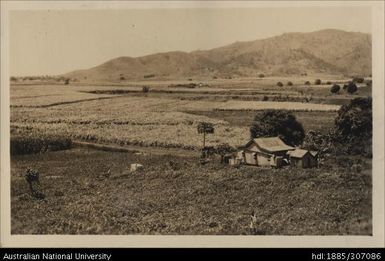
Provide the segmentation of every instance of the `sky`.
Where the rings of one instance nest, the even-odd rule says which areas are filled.
[[[125,56],[136,57],[160,52],[206,50],[240,41],[248,41],[270,37],[290,32],[310,32],[330,28],[358,32],[371,33],[371,14],[369,8],[357,7],[298,7],[294,8],[229,8],[147,9],[105,10],[16,10],[10,12],[10,73],[14,76],[39,75],[54,75],[66,73],[78,69],[85,69],[96,66],[116,57]]]

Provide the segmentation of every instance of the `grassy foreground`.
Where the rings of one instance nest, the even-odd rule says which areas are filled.
[[[363,164],[362,170],[334,162],[322,168],[310,170],[288,168],[280,169],[260,168],[243,166],[238,169],[219,164],[218,160],[202,167],[196,158],[159,155],[107,152],[75,148],[71,150],[16,156],[12,156],[11,196],[12,234],[222,234],[311,235],[368,235],[372,234],[371,213],[371,163]],[[47,199],[40,201],[32,198],[23,175],[27,167],[32,167],[40,172],[41,185]],[[146,166],[142,170],[128,175],[127,168],[133,162],[141,163]],[[251,216],[252,211],[256,213],[255,229],[250,229]]]

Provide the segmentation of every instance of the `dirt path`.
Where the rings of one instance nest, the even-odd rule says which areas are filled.
[[[103,144],[90,142],[78,141],[73,141],[73,145],[76,147],[84,147],[98,150],[109,151],[120,152],[141,153],[157,155],[170,155],[168,154],[177,155],[183,157],[197,157],[200,155],[198,151],[188,150],[183,149],[179,148],[172,148],[150,147],[146,147],[129,145],[121,146],[113,144]]]

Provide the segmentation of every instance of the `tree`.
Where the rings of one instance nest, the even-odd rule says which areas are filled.
[[[348,139],[352,137],[367,137],[372,136],[372,97],[366,98],[356,98],[350,101],[349,105],[344,105],[339,109],[338,114],[335,121],[336,130],[340,136],[345,139]]]
[[[372,152],[372,97],[366,98],[356,98],[350,101],[350,103],[341,107],[335,120],[335,136],[334,138],[335,142],[341,144],[341,149],[350,154],[360,154],[362,155],[371,156]]]
[[[316,79],[315,81],[315,85],[321,85],[321,83],[322,83],[320,79]]]
[[[356,93],[358,89],[355,83],[353,82],[349,82],[347,86],[346,91],[351,94],[355,93],[355,91]]]
[[[277,82],[277,86],[282,87],[283,85],[283,83],[281,82]]]
[[[306,81],[305,84],[306,85],[311,85],[310,81]]]
[[[199,122],[197,129],[199,134],[202,134],[203,132],[203,150],[206,146],[205,141],[206,134],[213,134],[214,132],[214,127],[212,123],[205,122],[201,122],[200,124]]]
[[[290,80],[289,82],[287,82],[288,87],[289,86],[293,86],[293,84]]]
[[[257,76],[260,78],[264,78],[266,76],[262,73]]]
[[[340,85],[335,84],[331,87],[330,92],[333,93],[339,93],[340,89]]]
[[[143,86],[142,88],[142,92],[147,93],[150,91],[150,87],[146,86]]]
[[[69,80],[68,78],[64,80],[64,84],[67,85],[69,84],[70,80],[70,78]]]
[[[284,110],[266,110],[255,115],[254,121],[251,126],[250,131],[251,138],[264,137],[279,136],[286,144],[293,145],[297,145],[301,144],[305,136],[305,132],[303,127],[301,123],[297,121],[295,116],[291,112]]]

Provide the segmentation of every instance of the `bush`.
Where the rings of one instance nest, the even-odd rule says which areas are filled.
[[[65,79],[64,84],[67,85],[69,84],[70,80],[71,79]]]
[[[38,153],[49,151],[54,151],[70,149],[72,146],[72,142],[69,138],[49,137],[27,137],[19,136],[17,137],[11,137],[10,145],[10,149],[11,155],[18,155]]]
[[[306,81],[305,84],[306,85],[311,85],[310,81]]]
[[[356,93],[358,89],[355,83],[351,82],[349,82],[347,86],[346,91],[351,94],[355,93],[355,91]]]
[[[336,84],[335,84],[331,87],[330,92],[333,93],[339,93],[340,89],[340,86]]]
[[[331,85],[333,83],[329,81],[326,82],[327,85]]]
[[[366,83],[366,86],[371,87],[372,85],[372,80],[368,80]]]
[[[144,93],[148,93],[150,91],[150,87],[146,86],[143,86],[142,89],[143,94]]]
[[[293,84],[290,80],[288,83],[287,81],[287,86],[293,86]]]
[[[283,85],[283,83],[281,82],[277,82],[277,86],[282,87]]]
[[[348,86],[348,84],[344,84],[343,86],[343,90],[346,90]]]
[[[262,73],[257,76],[260,78],[264,78],[266,76]]]
[[[305,133],[302,124],[296,120],[295,116],[291,112],[284,110],[267,110],[258,113],[255,117],[251,127],[250,132],[251,138],[279,136],[284,142],[290,145],[297,145],[301,144],[305,136]]]
[[[323,82],[319,79],[316,79],[315,81],[315,85],[319,85]]]
[[[355,83],[363,83],[364,82],[364,78],[360,77],[354,77],[352,81]]]

